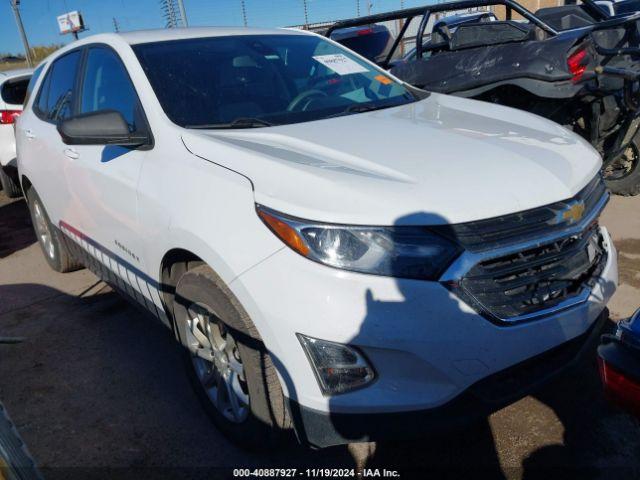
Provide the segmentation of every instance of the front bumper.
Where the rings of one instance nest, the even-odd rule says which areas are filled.
[[[314,447],[321,448],[348,443],[384,440],[404,441],[437,433],[459,429],[478,419],[485,417],[531,393],[550,380],[576,367],[587,354],[593,351],[608,318],[608,310],[605,309],[594,324],[582,335],[558,347],[481,380],[446,404],[431,409],[401,412],[362,414],[346,414],[318,411],[303,406],[292,400],[289,405],[298,438],[304,444]]]
[[[601,231],[608,253],[606,263],[587,300],[576,306],[527,322],[511,325],[500,325],[488,321],[440,283],[372,276],[337,270],[314,263],[284,248],[237,278],[230,286],[254,322],[276,366],[285,395],[290,399],[293,414],[301,439],[318,446],[377,437],[378,431],[392,437],[395,430],[405,432],[415,416],[426,419],[415,423],[425,426],[440,416],[439,409],[454,410],[452,405],[463,404],[457,410],[485,414],[484,401],[494,395],[489,412],[521,396],[532,385],[510,389],[505,395],[499,392],[483,393],[481,403],[477,398],[484,385],[500,386],[502,382],[490,381],[518,366],[542,363],[539,356],[555,351],[556,347],[584,343],[584,333],[594,329],[617,285],[617,256],[608,232],[603,227]],[[295,333],[358,347],[371,362],[377,374],[376,380],[365,388],[332,397],[324,397]],[[345,423],[337,430],[342,436],[326,431],[328,426]],[[470,392],[475,392],[470,400],[464,400]],[[404,426],[390,426],[399,420]]]

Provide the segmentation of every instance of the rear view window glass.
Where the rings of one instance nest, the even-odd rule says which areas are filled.
[[[4,102],[11,105],[22,105],[25,99],[29,77],[17,80],[7,80],[2,86],[1,96]]]
[[[372,61],[380,61],[384,59],[389,51],[393,39],[388,29],[384,27],[376,26],[376,28],[370,27],[351,30],[342,34],[332,35],[332,39],[337,41],[346,47],[358,53],[364,57]]]
[[[80,51],[75,51],[60,58],[53,63],[48,72],[38,100],[38,111],[48,120],[57,121],[71,117],[73,105],[73,97],[74,87],[77,69],[80,57]]]

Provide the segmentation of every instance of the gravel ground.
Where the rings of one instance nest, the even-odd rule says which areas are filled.
[[[492,415],[485,423],[463,433],[402,444],[358,444],[315,452],[291,444],[269,454],[248,453],[234,448],[211,425],[185,379],[177,345],[164,327],[124,301],[86,270],[63,275],[49,271],[31,230],[25,201],[9,201],[0,191],[0,335],[26,338],[21,344],[0,346],[0,397],[46,478],[211,478],[232,475],[220,467],[341,467],[405,469],[403,477],[426,477],[425,469],[438,476],[514,478],[640,478],[640,422],[606,404],[601,391],[594,357],[573,374],[557,380],[540,391]],[[635,199],[613,198],[603,218],[620,250],[621,287],[611,304],[612,319],[627,317],[640,302],[640,197]]]

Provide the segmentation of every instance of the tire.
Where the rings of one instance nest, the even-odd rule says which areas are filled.
[[[607,175],[607,167],[604,168],[605,178],[605,183],[612,193],[621,196],[634,196],[640,194],[640,135],[637,134],[632,141],[628,149],[629,154],[632,158],[629,171],[622,176],[614,179]]]
[[[16,198],[22,196],[22,192],[20,187],[4,170],[2,166],[0,166],[0,184],[5,192],[6,196],[10,198]]]
[[[275,367],[251,320],[230,291],[216,274],[207,265],[199,265],[183,274],[177,283],[174,304],[174,317],[179,338],[183,346],[184,358],[190,380],[205,410],[219,430],[239,446],[252,450],[270,450],[286,437],[285,433],[291,429],[291,422]],[[231,394],[235,394],[235,409]]]
[[[62,232],[52,224],[41,200],[33,188],[27,190],[27,201],[35,233],[45,258],[50,267],[55,271],[62,273],[74,271],[83,268],[83,265],[72,256],[67,247],[64,241]]]

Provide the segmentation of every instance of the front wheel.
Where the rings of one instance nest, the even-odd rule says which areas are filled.
[[[632,141],[620,156],[606,163],[603,169],[604,178],[608,188],[615,194],[623,196],[634,196],[640,194],[640,134],[636,134]]]
[[[252,449],[271,449],[274,444],[291,425],[282,390],[272,361],[251,321],[233,295],[212,270],[204,264],[188,271],[180,278],[176,287],[174,314],[179,337],[184,348],[184,356],[190,380],[206,411],[219,429],[232,440],[241,446]]]

